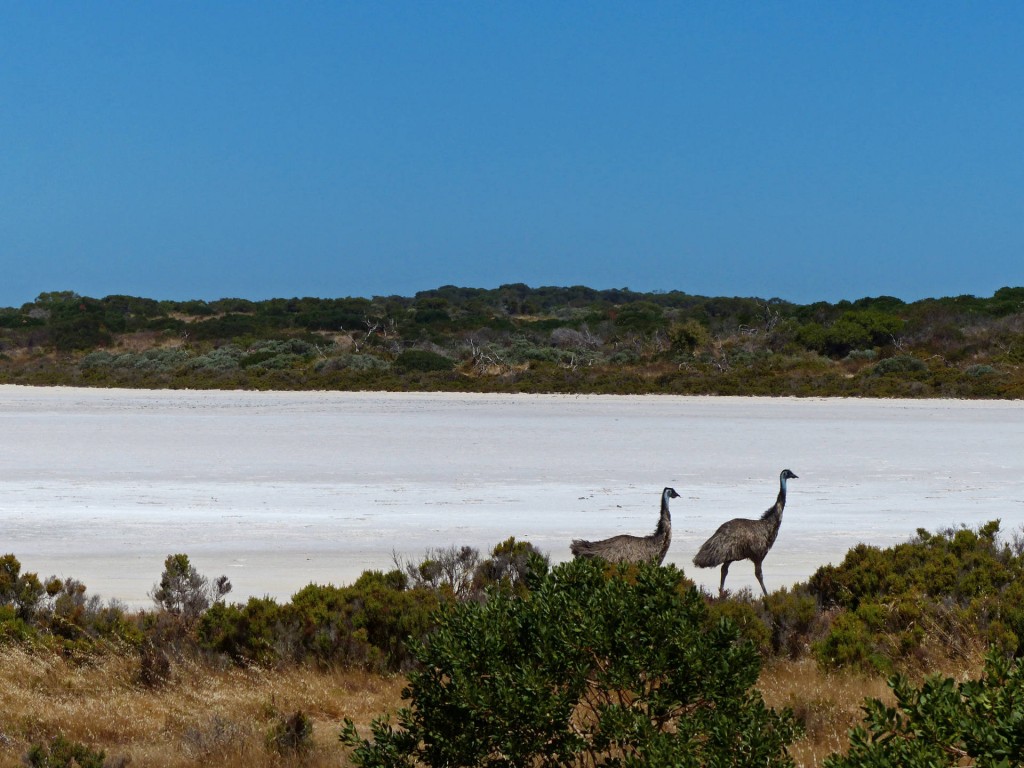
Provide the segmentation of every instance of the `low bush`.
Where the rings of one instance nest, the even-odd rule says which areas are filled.
[[[951,529],[934,534],[921,529],[911,541],[885,549],[860,544],[849,551],[840,566],[823,566],[811,578],[808,587],[824,609],[840,610],[825,637],[813,646],[818,661],[829,668],[849,666],[889,672],[899,665],[925,668],[939,655],[964,658],[978,644],[994,643],[1015,654],[1024,651],[1020,638],[1024,637],[1024,609],[1019,608],[1024,592],[1024,560],[998,539],[999,521],[993,521],[975,529]]]
[[[363,739],[350,719],[341,736],[357,766],[665,765],[686,766],[725,764],[733,766],[793,765],[785,750],[797,731],[790,713],[770,711],[753,688],[759,669],[757,652],[727,620],[709,627],[707,610],[700,595],[674,567],[645,566],[612,568],[595,561],[574,561],[556,567],[523,599],[502,591],[492,592],[486,602],[445,603],[438,615],[438,627],[416,651],[420,666],[410,673],[406,707],[399,710],[397,728],[386,717],[373,722],[371,739]]]
[[[30,748],[24,759],[24,763],[31,768],[108,768],[104,750],[94,750],[82,743],[70,741],[59,735],[47,744],[36,744]]]
[[[201,616],[197,629],[199,645],[206,650],[227,655],[236,662],[272,665],[284,662],[314,662],[326,665],[360,666],[376,671],[403,671],[412,664],[410,641],[423,638],[432,627],[430,615],[440,599],[434,591],[425,589],[406,589],[404,576],[398,572],[387,574],[370,571],[365,573],[350,587],[310,585],[297,592],[288,603],[280,604],[269,598],[250,598],[245,605],[215,604]]]
[[[922,373],[928,370],[928,366],[924,361],[909,355],[902,355],[882,360],[875,365],[871,371],[874,376],[883,376],[893,374]]]
[[[415,372],[452,371],[456,365],[455,361],[443,355],[427,350],[412,349],[404,351],[397,356],[394,363],[396,370],[403,373]]]
[[[1024,764],[1024,661],[1018,659],[1011,661],[996,652],[987,656],[983,673],[978,679],[957,683],[952,678],[930,677],[919,687],[914,687],[905,677],[895,676],[889,681],[897,704],[892,708],[875,698],[865,703],[865,722],[851,733],[849,752],[844,755],[834,755],[825,762],[826,768],[865,768],[869,766],[896,766],[937,768],[943,766],[1010,766]]]

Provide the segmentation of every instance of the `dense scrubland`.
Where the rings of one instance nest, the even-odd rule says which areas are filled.
[[[285,603],[262,597],[231,603],[229,581],[199,574],[184,553],[168,556],[153,584],[153,610],[131,612],[92,595],[75,579],[39,578],[10,554],[0,561],[0,762],[43,766],[344,765],[370,766],[649,765],[1016,765],[1024,754],[1024,536],[993,521],[976,529],[921,530],[894,548],[858,546],[839,564],[822,567],[807,581],[757,599],[747,590],[722,596],[703,593],[675,566],[609,566],[594,560],[552,566],[530,543],[508,539],[485,556],[467,546],[434,550],[418,563],[397,562],[391,572],[365,572],[352,586],[308,585]]]
[[[1018,398],[1024,395],[1024,288],[1002,288],[987,298],[962,296],[906,302],[890,297],[801,305],[777,299],[700,297],[674,291],[651,293],[571,287],[530,287],[518,283],[494,289],[443,287],[407,297],[191,301],[161,301],[127,296],[87,297],[68,291],[44,293],[23,307],[0,309],[0,381],[8,383],[138,387],[700,394]]]
[[[919,530],[895,548],[854,547],[840,563],[762,599],[744,591],[719,596],[700,592],[679,568],[572,562],[554,567],[528,543],[507,540],[485,555],[457,545],[344,586],[311,584],[283,602],[261,597],[233,603],[229,581],[197,573],[186,554],[171,554],[154,578],[152,610],[138,612],[104,600],[72,578],[41,577],[11,554],[0,558],[0,763],[40,766],[179,766],[702,765],[955,766],[1024,764],[1024,533],[993,522],[975,529]],[[0,309],[0,382],[142,387],[1020,398],[1024,393],[1024,288],[1002,288],[989,298],[965,296],[905,303],[888,297],[810,306],[770,300],[507,285],[493,291],[445,287],[411,297],[167,302],[118,295],[95,299],[68,292],[46,293],[20,308]]]

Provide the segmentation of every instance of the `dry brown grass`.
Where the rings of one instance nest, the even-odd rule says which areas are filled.
[[[133,765],[172,768],[215,765],[230,768],[259,768],[284,765],[347,766],[346,752],[337,739],[344,717],[351,717],[365,734],[372,719],[399,706],[404,679],[350,671],[328,671],[295,667],[279,670],[216,668],[198,661],[175,664],[170,683],[153,690],[139,684],[139,659],[132,655],[104,655],[86,663],[70,661],[49,651],[4,648],[0,650],[0,765],[18,765],[32,743],[47,743],[57,735],[104,750],[113,764],[126,759]],[[822,673],[811,658],[794,661],[770,661],[762,671],[759,687],[769,707],[791,707],[806,733],[789,751],[800,768],[820,766],[828,755],[846,749],[849,730],[862,721],[861,703],[870,696],[891,703],[891,692],[882,677]],[[267,747],[267,737],[276,722],[300,710],[313,720],[313,747],[301,759],[284,757]],[[961,679],[978,673],[981,656],[944,673]]]
[[[768,663],[762,671],[758,686],[767,704],[775,709],[790,708],[806,733],[791,746],[790,753],[797,765],[803,768],[812,768],[822,765],[824,759],[835,752],[847,749],[849,731],[863,719],[862,704],[866,698],[878,698],[888,702],[892,701],[891,692],[883,678],[848,674],[826,674],[820,671],[813,659],[806,658],[798,661],[775,661]]]
[[[804,729],[804,735],[791,746],[790,753],[799,768],[818,768],[830,754],[846,751],[850,729],[863,722],[863,702],[869,698],[876,698],[891,706],[895,699],[884,677],[849,673],[826,673],[821,671],[813,659],[806,657],[796,661],[784,660],[769,661],[762,670],[758,685],[767,705],[777,709],[790,708]],[[977,649],[967,658],[952,660],[947,657],[942,665],[929,671],[962,680],[978,676],[983,665],[983,652]]]
[[[273,671],[231,668],[220,670],[195,662],[176,664],[171,682],[155,691],[138,684],[138,657],[107,655],[85,664],[70,661],[46,651],[32,652],[17,648],[0,648],[0,763],[16,766],[33,743],[47,743],[58,735],[105,751],[111,762],[128,759],[132,765],[172,768],[213,765],[243,768],[300,764],[313,767],[347,765],[338,737],[344,716],[365,728],[374,717],[399,705],[404,680],[360,673],[296,668]],[[300,710],[313,720],[313,747],[300,759],[289,760],[267,746],[267,737],[276,722]]]

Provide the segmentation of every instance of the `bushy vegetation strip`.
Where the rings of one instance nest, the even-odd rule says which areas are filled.
[[[796,713],[767,707],[756,687],[762,663],[814,659],[821,675],[889,675],[893,700],[870,699],[846,749],[830,758],[832,768],[883,765],[1021,765],[1024,728],[1024,533],[1001,536],[998,520],[973,529],[920,530],[907,542],[888,548],[856,546],[840,564],[821,567],[810,580],[756,599],[747,589],[721,597],[702,593],[675,567],[609,566],[600,561],[575,561],[554,567],[526,541],[506,540],[484,557],[468,546],[431,550],[420,563],[396,563],[394,571],[365,573],[352,586],[309,585],[283,604],[266,598],[230,604],[230,582],[199,575],[184,554],[169,555],[152,592],[155,610],[130,613],[116,603],[104,603],[73,578],[38,578],[10,554],[0,557],[0,650],[58,657],[83,668],[116,658],[129,686],[156,694],[174,687],[185,669],[264,671],[270,676],[298,668],[363,670],[373,675],[407,674],[405,704],[389,716],[346,723],[341,733],[353,764],[368,766],[491,765],[787,765],[800,725],[812,722],[813,702],[790,701]],[[111,744],[78,743],[25,718],[0,720],[0,747],[31,738],[23,758],[37,764],[117,764]],[[316,718],[301,709],[272,712],[263,721],[260,752],[297,761],[309,750]],[[985,653],[985,665],[976,679],[964,676]]]
[[[276,299],[256,302],[243,299],[173,302],[118,295],[96,299],[68,291],[47,292],[19,308],[0,308],[0,382],[128,387],[462,391],[1011,398],[1024,397],[1024,288],[1001,288],[988,298],[965,296],[905,302],[889,297],[800,305],[776,299],[702,297],[675,291],[653,293],[513,284],[490,290],[446,286],[407,297]]]

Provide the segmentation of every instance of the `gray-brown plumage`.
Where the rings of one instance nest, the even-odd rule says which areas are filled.
[[[733,519],[721,525],[718,529],[700,548],[693,561],[697,567],[713,567],[721,564],[720,594],[724,592],[724,585],[730,564],[735,561],[749,559],[754,563],[756,577],[766,597],[767,593],[762,576],[762,562],[775,542],[782,520],[786,499],[786,483],[788,479],[797,479],[796,475],[786,468],[780,475],[780,489],[775,504],[758,519]]]
[[[576,558],[590,558],[599,557],[611,563],[628,562],[649,562],[661,565],[669,549],[671,538],[671,519],[669,509],[669,499],[680,497],[673,488],[667,487],[662,491],[660,516],[655,532],[647,536],[638,536],[623,534],[599,541],[573,540],[569,549]]]

